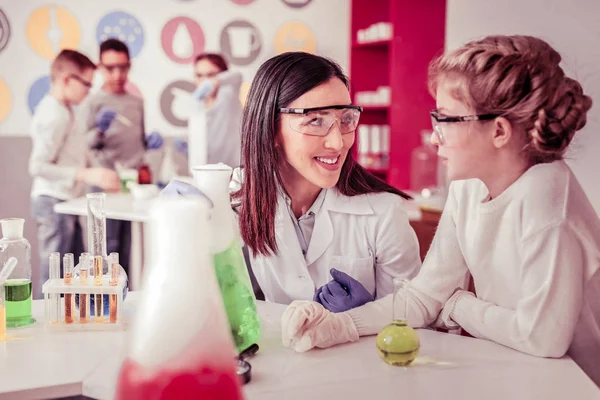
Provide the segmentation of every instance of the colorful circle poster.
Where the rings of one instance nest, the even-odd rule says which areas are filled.
[[[81,36],[81,32],[79,24],[77,20],[69,11],[62,7],[56,6],[45,6],[37,9],[31,14],[26,24],[26,36],[29,44],[34,51],[41,56],[49,60],[54,59],[62,49],[66,48],[73,49],[77,49],[80,43]]]
[[[35,81],[30,88],[27,99],[29,110],[33,114],[37,106],[48,92],[49,92],[50,88],[50,76],[43,76]]]
[[[286,5],[292,8],[302,8],[307,6],[313,0],[282,0]]]
[[[259,31],[254,25],[247,21],[243,20],[234,20],[225,26],[222,31],[220,37],[220,43],[221,51],[229,61],[233,64],[241,66],[251,64],[258,56],[262,49],[262,39]]]
[[[4,79],[0,78],[0,123],[8,116],[12,107],[12,96],[9,87]]]
[[[180,16],[172,19],[166,23],[161,32],[161,41],[162,47],[166,54],[172,61],[182,64],[187,64],[192,62],[196,56],[204,51],[205,43],[205,38],[203,30],[197,22],[187,17]]]
[[[6,47],[10,38],[11,33],[10,24],[7,17],[4,12],[0,9],[0,53]]]
[[[274,44],[276,54],[293,51],[302,51],[315,54],[317,49],[315,36],[309,27],[302,23],[303,22],[293,21],[285,24],[279,28],[275,35]]]
[[[164,117],[171,125],[179,127],[185,127],[189,118],[191,99],[191,95],[196,88],[193,82],[182,80],[178,80],[169,84],[162,92],[160,98],[160,105],[161,111]]]
[[[131,58],[136,57],[141,51],[144,45],[144,32],[141,24],[137,18],[127,12],[119,11],[115,11],[104,15],[98,24],[96,31],[96,38],[99,45],[109,38],[114,38],[123,42],[128,46]]]

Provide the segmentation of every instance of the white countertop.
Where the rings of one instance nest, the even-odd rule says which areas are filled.
[[[487,399],[491,400],[522,399],[552,399],[563,400],[567,398],[592,400],[600,399],[600,391],[570,358],[544,359],[529,356],[491,342],[427,330],[418,330],[421,340],[420,356],[409,368],[389,367],[378,356],[375,345],[375,337],[366,337],[355,343],[299,354],[281,345],[280,318],[286,307],[278,304],[258,302],[263,333],[259,353],[248,361],[252,364],[252,381],[243,388],[247,400],[361,399],[397,399],[400,393],[413,399]],[[83,382],[83,395],[103,399],[111,399],[122,358],[122,352],[106,358]]]
[[[82,391],[82,381],[116,348],[121,348],[125,332],[46,332],[44,326],[44,302],[36,299],[33,303],[33,314],[37,321],[33,326],[7,330],[7,342],[0,342],[0,399],[8,398],[12,400],[38,398],[51,398],[80,395]],[[126,301],[123,314],[128,315],[131,311],[131,303]]]
[[[136,222],[146,222],[150,220],[150,216],[149,212],[153,199],[140,201],[135,200],[131,194],[117,193],[119,194],[107,194],[105,205],[105,209],[106,217],[110,219],[122,220]],[[56,204],[54,208],[55,212],[62,214],[78,215],[83,216],[87,216],[87,201],[86,196]],[[419,220],[421,217],[421,213],[416,203],[412,202],[405,202],[405,209],[408,215],[409,220]]]
[[[362,338],[359,342],[298,354],[282,346],[280,335],[280,317],[286,306],[259,302],[263,334],[259,353],[249,360],[252,365],[252,380],[244,389],[247,400],[354,399],[396,399],[400,394],[415,399],[548,399],[563,400],[567,398],[593,400],[600,399],[600,391],[570,358],[554,359],[542,359],[526,355],[488,341],[424,330],[418,330],[421,340],[421,352],[416,361],[407,368],[391,367],[379,359],[375,347],[375,337]],[[34,314],[39,322],[32,327],[9,331],[10,340],[1,346],[0,359],[0,398],[21,399],[83,395],[103,399],[111,398],[122,358],[126,332],[45,332],[43,328],[43,302],[34,300]],[[127,298],[125,305],[125,315],[130,316],[135,309],[136,293],[132,292]]]
[[[136,201],[131,194],[118,193],[116,194],[107,194],[106,198],[105,207],[106,217],[110,219],[122,220],[136,222],[144,222],[148,221],[150,217],[149,212],[152,200]],[[75,199],[55,204],[54,211],[61,214],[65,214],[87,216],[87,198],[84,196]]]

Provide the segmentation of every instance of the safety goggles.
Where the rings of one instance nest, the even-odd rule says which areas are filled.
[[[101,64],[103,68],[107,70],[110,74],[111,73],[116,70],[117,70],[121,72],[127,72],[131,69],[131,64],[129,63],[125,63],[127,64],[112,64],[114,65]]]
[[[208,79],[213,78],[219,74],[219,72],[213,72],[204,74],[200,73],[196,73],[194,74],[197,79],[201,79],[208,78]]]
[[[85,80],[77,75],[73,74],[71,74],[67,77],[70,78],[71,78],[77,81],[87,88],[89,89],[93,86],[92,82],[89,82]]]
[[[339,129],[342,134],[350,133],[356,130],[363,108],[355,105],[334,105],[330,106],[309,108],[280,108],[280,113],[291,114],[290,118],[288,118],[290,128],[294,131],[305,135],[316,136],[326,136],[329,132],[334,124],[337,123]]]
[[[440,114],[437,110],[431,110],[430,113],[432,124],[433,131],[436,136],[440,145],[445,145],[445,133],[444,124],[449,123],[467,122],[474,121],[481,121],[492,120],[498,117],[498,114],[483,114],[479,115],[459,116],[448,116]]]

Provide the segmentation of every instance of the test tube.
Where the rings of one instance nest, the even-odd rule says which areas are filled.
[[[60,278],[60,253],[56,252],[51,252],[49,259],[49,278],[52,284],[55,284]],[[60,295],[52,292],[49,296],[49,323],[59,323],[60,303]]]
[[[80,285],[88,285],[89,263],[90,258],[88,253],[83,253],[80,257],[80,263],[79,261],[80,271]],[[84,324],[89,322],[89,303],[88,294],[81,293],[79,297],[79,302],[80,316],[79,322]]]
[[[117,286],[120,272],[119,254],[115,252],[111,253],[109,258],[111,267],[110,272],[110,277],[109,286]],[[109,323],[117,323],[117,294],[111,294],[109,298]]]
[[[73,253],[66,253],[63,258],[63,269],[64,285],[72,285],[72,280],[74,261],[74,257]],[[65,323],[69,324],[73,323],[73,297],[72,293],[65,293],[64,297],[65,303]]]
[[[88,212],[87,216],[88,232],[88,244],[90,247],[92,256],[105,256],[107,252],[106,248],[106,228],[105,205],[106,193],[91,193],[87,195],[87,206]]]
[[[102,270],[103,260],[102,256],[94,256],[94,286],[102,286]],[[95,322],[104,322],[103,309],[103,294],[94,294],[95,318]]]

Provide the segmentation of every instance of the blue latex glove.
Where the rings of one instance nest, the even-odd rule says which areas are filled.
[[[116,117],[116,111],[112,109],[108,108],[102,108],[97,114],[95,120],[95,125],[98,130],[103,133],[107,131],[109,127],[112,122]]]
[[[187,157],[188,155],[188,142],[178,138],[176,138],[174,142],[175,149],[179,152],[183,154]]]
[[[333,279],[329,283],[319,288],[315,294],[314,301],[319,303],[324,307],[333,313],[343,312],[363,305],[374,300],[374,298],[371,294],[362,284],[345,273],[332,268],[330,272]]]
[[[159,132],[155,131],[154,131],[147,135],[146,136],[146,148],[152,150],[158,149],[162,147],[163,143],[163,139]]]
[[[209,94],[214,90],[214,84],[212,80],[210,79],[206,79],[198,86],[192,94],[192,98],[198,101],[203,100]]]
[[[190,184],[174,179],[169,182],[161,192],[161,196],[174,196],[195,197],[199,197],[203,199],[211,209],[214,205],[211,200],[201,191],[196,187]]]

